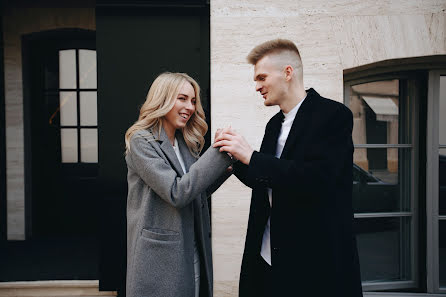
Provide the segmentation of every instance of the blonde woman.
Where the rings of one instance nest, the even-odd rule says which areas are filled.
[[[183,73],[163,73],[157,77],[150,88],[145,102],[141,108],[138,121],[128,129],[125,136],[126,146],[126,160],[128,168],[127,237],[127,297],[145,296],[174,297],[185,297],[212,296],[212,262],[210,236],[210,225],[207,201],[211,191],[216,189],[227,177],[227,168],[231,165],[231,160],[226,153],[221,153],[215,148],[210,148],[198,159],[199,154],[204,144],[204,135],[207,130],[203,109],[200,101],[200,88],[195,80]]]

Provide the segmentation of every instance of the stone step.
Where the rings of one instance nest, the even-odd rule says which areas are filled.
[[[63,297],[67,296],[74,297],[86,297],[103,296],[108,297],[117,296],[116,292],[99,291],[99,280],[65,280],[63,281],[34,281],[12,282],[0,282],[0,297]]]

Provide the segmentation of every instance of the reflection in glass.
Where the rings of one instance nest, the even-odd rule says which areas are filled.
[[[442,145],[446,145],[446,92],[446,76],[440,76],[440,82],[439,103],[439,144]]]
[[[79,70],[80,88],[85,89],[97,89],[97,82],[96,59],[96,50],[79,50]]]
[[[76,55],[75,50],[60,50],[59,53],[59,88],[64,89],[76,89]]]
[[[356,232],[360,263],[362,281],[373,282],[408,280],[411,274],[410,259],[411,250],[410,245],[410,217],[395,217],[393,218],[378,218],[356,219],[355,221],[357,232]]]
[[[440,287],[446,287],[446,220],[440,220],[439,223],[439,277]]]
[[[77,133],[77,129],[69,128],[63,128],[59,131],[61,131],[61,142],[62,162],[65,163],[77,163],[78,161],[78,156]]]
[[[446,215],[446,148],[439,148],[439,211],[440,215]],[[440,76],[440,81],[439,104],[439,145],[446,145],[446,82],[446,76]]]
[[[81,125],[86,126],[97,126],[97,93],[95,92],[80,92],[80,119]]]
[[[61,126],[73,126],[77,125],[77,111],[76,92],[60,92],[59,100],[60,114],[60,122]]]
[[[88,163],[97,163],[98,161],[97,137],[97,129],[81,129],[81,162]]]
[[[353,141],[356,144],[398,144],[399,99],[399,80],[387,80],[382,81],[360,84],[351,87],[350,107],[354,116]]]
[[[410,207],[411,163],[410,148],[365,148],[364,150],[368,157],[367,168],[363,163],[357,162],[355,149],[353,172],[353,205],[355,213],[380,212],[410,211]]]
[[[446,215],[446,154],[442,155],[440,152],[439,159],[439,214],[442,215]]]

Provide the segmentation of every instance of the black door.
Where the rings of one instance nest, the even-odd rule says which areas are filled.
[[[151,83],[157,75],[165,71],[178,72],[186,72],[198,81],[202,89],[203,104],[209,120],[209,6],[203,1],[195,1],[190,6],[184,0],[180,6],[177,1],[166,1],[150,4],[157,1],[145,1],[145,6],[139,2],[133,6],[122,1],[109,1],[113,4],[96,5],[98,68],[98,110],[100,131],[99,138],[99,178],[102,192],[101,233],[100,288],[104,290],[117,290],[123,296],[125,285],[126,253],[126,221],[125,216],[127,192],[127,169],[124,158],[125,147],[124,134],[131,124],[137,120],[139,108],[144,101]]]
[[[26,241],[7,242],[1,254],[0,276],[2,281],[76,279],[97,279],[98,263],[98,221],[99,199],[97,191],[98,181],[96,99],[96,65],[95,32],[83,30],[59,30],[36,33],[22,38],[24,85],[25,173],[25,213]]]

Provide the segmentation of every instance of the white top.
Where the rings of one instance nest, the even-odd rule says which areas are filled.
[[[199,257],[198,250],[195,238],[194,239],[194,270],[195,290],[195,297],[199,297],[200,277],[200,262]],[[179,161],[181,166],[184,173],[186,173],[186,168],[184,162],[184,161],[180,152],[178,142],[176,138],[175,139],[173,148]]]
[[[280,158],[294,120],[297,113],[303,101],[305,100],[306,96],[288,113],[284,113],[284,119],[282,123],[281,130],[277,142],[276,152],[275,157]],[[266,224],[262,240],[261,252],[260,253],[262,257],[268,264],[272,266],[271,259],[270,229],[270,218],[268,218],[267,224]],[[272,189],[268,188],[268,193],[270,206],[272,207]]]

